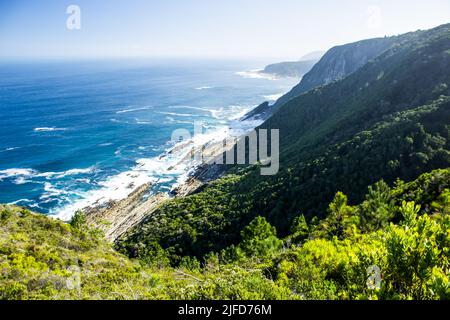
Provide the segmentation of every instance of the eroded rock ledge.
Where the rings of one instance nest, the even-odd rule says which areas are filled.
[[[150,184],[144,184],[138,188],[125,199],[116,201],[111,201],[102,206],[85,208],[88,223],[103,231],[107,240],[112,242],[128,230],[140,222],[146,215],[150,213],[161,203],[169,198],[168,194],[160,193],[155,195],[147,196],[147,194]]]

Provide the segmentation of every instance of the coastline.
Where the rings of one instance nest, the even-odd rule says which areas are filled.
[[[257,106],[248,111],[233,124],[229,126],[225,134],[219,132],[199,144],[192,139],[178,143],[158,158],[162,160],[173,154],[182,154],[181,159],[174,167],[185,167],[185,173],[180,175],[179,181],[170,191],[151,194],[150,190],[152,183],[148,182],[135,187],[127,197],[119,200],[111,200],[102,204],[83,208],[89,224],[102,231],[108,241],[113,242],[129,230],[140,223],[153,212],[164,202],[171,199],[188,196],[206,184],[221,177],[224,172],[223,166],[204,162],[196,162],[192,160],[194,147],[201,147],[204,154],[213,159],[227,151],[223,146],[223,140],[230,138],[239,138],[255,128],[263,122],[254,112]],[[167,170],[176,169],[168,164],[170,166]]]

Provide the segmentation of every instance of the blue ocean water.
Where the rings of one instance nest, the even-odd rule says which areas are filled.
[[[185,128],[192,132],[194,121],[201,121],[210,132],[218,132],[263,101],[273,99],[290,89],[297,81],[293,79],[271,79],[237,72],[254,69],[261,66],[248,62],[224,61],[112,61],[44,62],[0,63],[0,203],[13,203],[25,206],[42,213],[56,215],[67,219],[75,209],[112,199],[122,199],[136,186],[148,182],[153,182],[152,192],[166,191],[174,186],[186,168],[167,169],[167,163],[177,160],[160,157],[174,144],[169,140],[174,129]]]

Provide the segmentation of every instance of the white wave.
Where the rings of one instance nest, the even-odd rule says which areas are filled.
[[[0,152],[4,152],[16,150],[22,148],[20,147],[9,147],[7,148],[3,149],[5,150],[0,151]]]
[[[166,115],[175,116],[188,117],[195,116],[195,115],[183,113],[167,112],[157,112],[157,113]]]
[[[145,110],[148,110],[153,107],[149,106],[144,106],[146,107],[133,108],[120,110],[116,112],[116,114],[120,114],[125,113],[133,112]]]
[[[88,184],[91,183],[91,179],[85,178],[81,178],[83,179],[76,179],[77,182],[84,183]]]
[[[134,122],[124,121],[114,118],[111,118],[110,121],[114,123],[125,124],[129,125],[133,125],[137,123]]]
[[[36,170],[30,169],[24,168],[26,169],[18,168],[10,168],[12,169],[0,170],[0,180],[7,178],[19,176],[32,176],[36,174],[37,172]]]
[[[209,112],[211,110],[209,109],[200,107],[190,106],[170,106],[166,108],[173,109],[190,109],[197,110],[205,112]]]
[[[219,119],[224,115],[225,111],[223,107],[217,108],[206,108],[190,106],[171,106],[167,108],[176,109],[189,109],[201,111],[207,113],[209,113],[213,118],[218,119]],[[171,115],[177,115],[174,113],[165,113]],[[195,116],[197,115],[193,115],[189,114],[189,116]]]
[[[71,169],[66,171],[58,172],[47,172],[41,173],[36,170],[27,168],[13,168],[0,171],[0,180],[7,178],[18,177],[22,179],[16,178],[15,183],[19,184],[26,183],[24,179],[29,178],[27,179],[38,178],[46,178],[48,179],[53,178],[60,179],[69,176],[74,175],[87,174],[92,172],[97,169],[94,167],[90,167],[85,169]],[[31,180],[26,182],[32,182]]]
[[[177,120],[172,117],[168,116],[167,118],[166,116],[166,120],[171,123],[186,124],[192,125],[193,123],[193,121],[189,121]]]
[[[210,113],[211,117],[215,119],[220,120],[221,123],[225,124],[229,121],[236,120],[242,117],[255,106],[232,105],[229,106],[225,108],[224,107],[216,108],[202,108],[203,111],[206,111]]]
[[[224,112],[224,108],[222,107],[218,109],[208,109],[208,110],[213,118],[218,119],[222,118],[223,112]]]
[[[278,80],[279,79],[275,76],[270,74],[262,73],[263,69],[258,69],[254,70],[237,72],[235,73],[238,75],[245,78],[260,79],[274,80]]]
[[[123,199],[130,195],[136,188],[142,185],[153,181],[153,178],[148,175],[145,171],[135,167],[133,170],[123,172],[99,183],[100,188],[94,190],[78,193],[81,199],[59,208],[51,209],[50,214],[54,217],[66,221],[70,220],[70,219],[76,211],[88,207],[101,205],[110,201]]]
[[[150,121],[141,120],[137,118],[135,119],[136,123],[136,124],[140,124],[145,125],[152,124],[152,122]]]
[[[45,193],[42,194],[39,199],[42,200],[48,200],[47,202],[53,201],[55,199],[53,198],[59,196],[65,192],[66,191],[55,188],[51,183],[47,182],[44,185],[44,189]]]
[[[25,178],[21,176],[17,177],[13,182],[14,184],[19,185],[25,184],[27,183],[31,183],[32,181],[33,180],[28,180]]]
[[[211,89],[214,87],[208,86],[203,86],[195,88],[197,90],[204,90]]]
[[[275,101],[282,97],[285,94],[283,93],[280,93],[276,94],[268,95],[264,96],[264,100],[265,99],[269,101]]]
[[[190,108],[196,108],[194,107],[189,106],[185,105],[170,105],[172,106],[167,106],[168,109],[181,109],[185,108],[183,109]]]
[[[34,201],[29,199],[23,198],[25,199],[20,199],[13,202],[8,203],[11,205],[16,205],[22,203],[33,203]]]
[[[34,128],[33,131],[38,132],[45,132],[60,131],[64,131],[68,129],[64,128],[50,127],[49,127],[36,127],[38,128]]]
[[[67,176],[84,174],[88,174],[93,172],[93,171],[97,169],[93,166],[88,168],[82,169],[72,169],[62,172],[57,172],[55,178],[59,179]]]
[[[243,117],[250,111],[256,107],[257,106],[246,106],[237,105],[233,106],[230,106],[230,110],[231,110],[228,120],[234,121],[239,120]]]

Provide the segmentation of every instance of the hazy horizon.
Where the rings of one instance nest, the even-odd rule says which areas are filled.
[[[187,58],[229,59],[295,60],[310,52],[327,50],[333,46],[369,38],[390,36],[420,29],[426,29],[450,22],[450,2],[445,0],[431,0],[426,3],[412,3],[405,0],[393,1],[381,0],[363,1],[353,0],[337,1],[325,0],[308,3],[304,1],[286,0],[277,1],[235,0],[212,3],[204,0],[180,1],[153,1],[133,0],[125,2],[75,0],[65,1],[17,1],[3,1],[0,5],[0,59],[86,59],[109,58]],[[81,10],[80,29],[69,30],[66,23],[70,15],[66,11],[70,5],[77,5]]]

